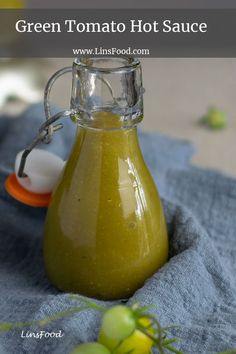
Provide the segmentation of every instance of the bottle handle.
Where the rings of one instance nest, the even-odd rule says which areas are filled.
[[[69,67],[65,67],[59,70],[52,75],[48,81],[45,87],[44,94],[44,108],[46,120],[47,123],[52,117],[50,105],[50,96],[52,88],[57,79],[63,75],[69,72],[72,72],[72,68],[71,66]],[[53,133],[58,130],[62,128],[63,126],[61,123],[56,125],[52,126],[51,122],[47,127],[47,134],[44,138],[44,143],[48,143],[51,141]],[[57,119],[58,119],[66,113],[68,113],[66,115],[70,114],[68,110],[60,112],[59,111],[60,115]],[[55,116],[59,115],[57,113]]]
[[[70,116],[73,112],[73,110],[66,110],[59,112],[52,116],[51,114],[50,101],[50,94],[53,86],[56,80],[64,74],[72,71],[72,67],[64,67],[53,74],[48,81],[45,88],[44,93],[44,109],[46,118],[46,122],[43,123],[39,129],[39,133],[38,134],[28,148],[25,149],[22,155],[17,175],[22,178],[27,177],[24,171],[26,160],[28,156],[35,146],[41,141],[47,144],[51,142],[53,133],[57,131],[62,128],[63,128],[63,124],[59,123],[60,124],[53,125],[54,122],[58,120],[63,116]]]

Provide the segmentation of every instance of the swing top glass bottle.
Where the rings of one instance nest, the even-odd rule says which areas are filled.
[[[126,298],[143,285],[144,281],[156,271],[167,261],[168,249],[168,240],[165,220],[160,199],[155,185],[141,153],[137,132],[137,124],[143,119],[143,94],[141,65],[139,61],[131,58],[88,58],[74,61],[73,70],[70,117],[77,124],[78,130],[72,150],[52,198],[46,218],[44,237],[44,256],[47,273],[53,284],[64,291],[81,293],[95,298],[108,299]]]

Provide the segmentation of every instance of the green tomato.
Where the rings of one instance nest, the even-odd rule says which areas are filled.
[[[87,343],[81,344],[75,347],[70,354],[111,354],[111,352],[103,345],[99,343],[93,342],[89,343]]]
[[[219,109],[215,108],[210,108],[207,113],[205,117],[203,117],[202,122],[207,125],[212,129],[220,129],[225,128],[227,124],[227,120],[225,112]]]
[[[102,319],[101,331],[109,338],[119,341],[123,340],[129,336],[135,331],[136,327],[136,321],[134,317],[133,312],[130,308],[121,305],[117,305],[107,310],[104,315]]]
[[[99,336],[99,342],[101,343],[111,350],[115,354],[122,354],[126,353],[139,354],[149,354],[153,345],[153,341],[147,336],[139,330],[137,328],[131,335],[122,341],[118,341],[110,338],[105,335],[101,329]],[[146,317],[141,317],[138,321],[141,325],[147,328],[147,332],[151,335],[154,335],[154,331],[152,327],[150,327],[150,319]]]

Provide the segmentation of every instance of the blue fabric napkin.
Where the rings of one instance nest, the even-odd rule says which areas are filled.
[[[178,324],[178,328],[173,333],[182,339],[175,347],[189,354],[209,354],[228,349],[236,346],[236,181],[217,172],[195,168],[189,162],[194,150],[188,142],[175,140],[156,134],[140,133],[140,141],[144,156],[154,177],[163,200],[169,231],[171,249],[169,262],[151,278],[128,301],[138,301],[142,304],[156,304],[158,309],[153,308],[153,312],[157,315],[163,325]],[[42,232],[46,210],[38,208],[32,208],[19,203],[10,197],[4,189],[4,181],[13,168],[16,153],[24,148],[31,142],[44,118],[42,106],[36,105],[27,110],[22,116],[12,119],[1,117],[0,122],[0,322],[31,321],[41,319],[79,303],[68,299],[66,295],[53,288],[46,278],[42,257]],[[15,329],[8,332],[0,332],[0,354],[68,354],[77,343],[96,339],[100,315],[92,311],[86,311],[48,324],[44,329],[50,332],[62,331],[63,338],[21,338],[22,329]],[[64,130],[55,134],[52,144],[42,147],[67,157],[76,127],[66,118]],[[36,332],[41,329],[35,326],[27,329]]]

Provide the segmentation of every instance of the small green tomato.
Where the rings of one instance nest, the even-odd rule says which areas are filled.
[[[219,109],[215,108],[210,108],[205,116],[203,117],[202,122],[210,128],[213,129],[221,129],[225,128],[227,124],[227,120],[225,112]]]
[[[101,330],[108,338],[119,341],[123,340],[129,336],[135,331],[136,327],[136,321],[134,317],[133,312],[130,308],[121,305],[117,305],[107,310],[104,315],[102,319]]]
[[[131,353],[134,354],[150,354],[151,349],[153,345],[153,341],[147,335],[143,333],[137,328],[129,337],[120,342],[115,340],[108,337],[100,330],[98,341],[111,350],[112,353],[117,354]],[[154,328],[150,327],[151,323],[150,319],[146,317],[138,318],[138,324],[142,325],[150,335],[154,335]]]
[[[111,354],[111,353],[104,345],[94,342],[90,342],[92,343],[87,343],[81,344],[75,347],[70,353],[71,354]]]

